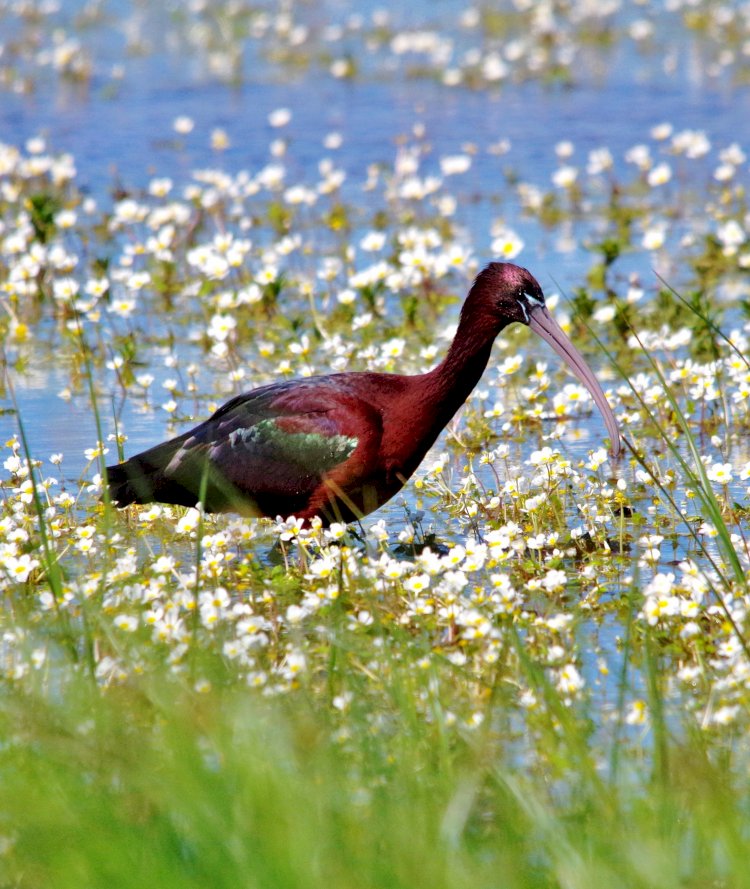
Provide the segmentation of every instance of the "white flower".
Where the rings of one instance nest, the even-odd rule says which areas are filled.
[[[136,630],[138,626],[137,618],[131,615],[119,614],[114,620],[114,624],[117,628],[127,632],[132,632]]]
[[[590,175],[596,175],[612,168],[614,160],[610,151],[608,148],[595,149],[590,152],[587,167],[587,173]]]
[[[402,355],[405,345],[405,340],[401,338],[394,338],[387,341],[381,345],[381,353],[384,358],[397,358]]]
[[[122,318],[129,318],[135,310],[137,306],[135,299],[121,298],[113,300],[109,305],[108,310],[109,312]]]
[[[738,247],[742,245],[746,239],[746,234],[738,223],[734,220],[730,220],[719,226],[717,230],[717,237],[723,247],[723,252],[727,255],[732,255],[737,252]]]
[[[75,212],[71,210],[60,210],[55,216],[55,223],[61,228],[66,229],[71,228],[76,224],[77,216]]]
[[[658,141],[663,141],[671,136],[673,131],[673,127],[671,123],[666,122],[656,125],[651,129],[650,134],[652,138]]]
[[[382,249],[385,243],[386,239],[385,233],[378,231],[371,231],[362,238],[359,245],[361,249],[367,252],[376,252]]]
[[[567,582],[567,576],[565,572],[557,569],[550,569],[540,583],[547,592],[552,592],[564,589]]]
[[[152,179],[149,185],[149,193],[154,196],[159,197],[165,197],[173,189],[173,183],[171,179],[166,177]]]
[[[64,301],[71,300],[79,293],[79,284],[75,279],[67,277],[55,280],[53,286],[53,292],[55,300]]]
[[[574,694],[584,688],[585,684],[584,680],[574,664],[568,663],[558,671],[557,687],[562,694]]]
[[[729,705],[718,708],[713,714],[711,718],[711,723],[718,725],[726,725],[734,721],[740,710],[739,705]]]
[[[230,141],[227,132],[221,128],[215,128],[211,133],[211,146],[213,150],[220,151],[226,150],[230,145]]]
[[[663,245],[665,241],[665,229],[661,226],[652,226],[645,231],[641,242],[643,247],[648,250],[654,251],[660,249]]]
[[[470,155],[458,155],[446,156],[440,160],[440,165],[441,171],[444,176],[453,175],[463,173],[469,170],[471,166],[472,160]]]
[[[599,308],[593,313],[593,320],[599,323],[606,323],[612,321],[616,313],[616,308],[610,304]]]
[[[156,559],[156,560],[153,564],[152,569],[155,574],[168,574],[175,570],[176,564],[174,557],[163,555]]]
[[[176,533],[181,534],[187,534],[195,530],[198,526],[200,519],[200,512],[194,508],[189,508],[185,514],[178,520],[176,528]]]
[[[275,530],[278,535],[280,540],[285,542],[300,536],[304,535],[304,520],[291,516],[285,520],[279,516],[277,519],[277,525]]]
[[[587,468],[593,471],[597,471],[604,463],[608,461],[608,454],[604,447],[591,453],[590,456],[589,462],[585,464]]]
[[[648,172],[647,179],[648,184],[652,187],[655,187],[666,183],[672,178],[672,170],[669,164],[664,162],[655,166]]]
[[[329,150],[337,150],[343,143],[343,136],[337,132],[332,132],[327,134],[323,143],[325,148]]]
[[[194,122],[189,116],[181,115],[174,119],[173,124],[173,128],[179,135],[187,135],[194,129]]]
[[[23,554],[19,557],[9,556],[4,557],[4,568],[6,572],[12,580],[22,583],[27,580],[32,570],[39,566],[39,561],[33,558],[28,554]]]
[[[710,151],[711,145],[704,131],[685,130],[674,135],[672,139],[672,146],[677,153],[683,153],[687,157],[691,159],[695,159],[703,156]]]
[[[220,342],[224,342],[236,327],[237,321],[233,316],[229,315],[216,314],[211,319],[207,332],[208,336],[215,341]]]
[[[18,455],[14,454],[4,461],[3,466],[12,476],[20,473],[23,465],[21,459]]]
[[[287,623],[294,624],[299,624],[307,615],[306,609],[297,605],[291,605],[287,608],[286,615]]]
[[[555,186],[559,188],[569,188],[576,182],[578,175],[578,169],[570,165],[564,165],[556,170],[552,176],[552,181]]]
[[[310,566],[309,573],[312,578],[327,578],[336,570],[336,560],[331,556],[324,556],[313,561]]]
[[[268,116],[268,122],[271,127],[280,128],[287,125],[291,121],[292,113],[288,108],[280,108],[271,112]]]
[[[513,259],[524,249],[524,242],[515,232],[510,229],[504,229],[499,232],[492,242],[491,247],[492,253],[505,259]]]
[[[422,592],[428,588],[430,584],[430,578],[428,574],[424,573],[420,573],[409,577],[404,583],[404,588],[409,591],[417,594]]]
[[[303,653],[299,651],[291,651],[286,658],[285,667],[288,675],[293,676],[303,671],[306,667],[306,659]]]
[[[731,483],[732,479],[732,464],[728,463],[714,463],[707,471],[707,477],[712,481],[725,486]]]
[[[646,703],[645,701],[639,699],[632,702],[630,709],[626,715],[625,720],[628,725],[643,725],[647,722],[648,713]]]
[[[626,152],[625,157],[626,162],[635,164],[641,170],[646,170],[651,167],[652,161],[649,147],[643,144],[639,144],[634,146]]]

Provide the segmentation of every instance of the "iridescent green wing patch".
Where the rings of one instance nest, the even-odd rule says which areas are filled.
[[[351,456],[358,444],[358,438],[351,436],[312,431],[308,432],[287,431],[280,426],[275,418],[262,420],[250,427],[234,429],[228,436],[231,450],[237,453],[250,452],[258,456],[266,456],[320,472],[324,472],[342,463]]]

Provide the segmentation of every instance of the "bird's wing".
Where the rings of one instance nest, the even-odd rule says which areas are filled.
[[[205,422],[191,431],[165,468],[165,475],[185,481],[191,475],[194,488],[199,490],[201,473],[205,472],[215,497],[225,496],[227,508],[233,508],[232,498],[240,495],[259,504],[259,511],[266,514],[298,500],[302,501],[320,486],[322,478],[332,473],[339,478],[345,463],[346,477],[356,480],[364,474],[379,446],[383,423],[378,411],[351,393],[323,381],[296,381],[294,386],[279,384],[258,389],[229,401]]]

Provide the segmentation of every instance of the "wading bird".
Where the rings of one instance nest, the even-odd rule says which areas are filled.
[[[379,508],[399,491],[478,382],[488,362],[495,337],[511,322],[524,323],[551,345],[586,386],[604,418],[614,456],[620,452],[620,442],[617,422],[591,369],[548,312],[541,287],[528,271],[510,263],[490,263],[477,277],[462,307],[456,335],[444,360],[430,372],[413,376],[372,372],[348,372],[274,383],[234,397],[196,428],[107,469],[110,499],[120,505],[155,502],[193,506],[200,500],[208,512],[234,512],[249,516],[320,518],[325,522],[354,520]]]

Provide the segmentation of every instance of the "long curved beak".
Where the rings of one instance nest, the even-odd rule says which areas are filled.
[[[614,457],[619,455],[621,448],[619,429],[614,415],[594,374],[582,356],[544,306],[538,306],[529,311],[528,326],[550,345],[561,358],[568,364],[580,381],[590,393],[602,416],[611,441],[611,452]]]

